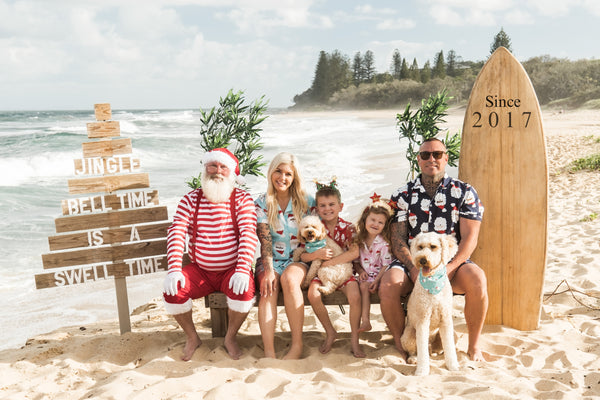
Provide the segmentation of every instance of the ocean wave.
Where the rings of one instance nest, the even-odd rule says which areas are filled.
[[[50,183],[47,178],[62,178],[73,175],[73,159],[77,157],[74,153],[49,153],[45,154],[40,154],[29,157],[9,157],[0,159],[0,171],[11,171],[7,173],[0,174],[0,186],[18,186],[33,182]]]

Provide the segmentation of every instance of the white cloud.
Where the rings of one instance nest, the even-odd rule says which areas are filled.
[[[593,14],[597,16],[600,16],[600,2],[597,0],[583,0],[583,7],[588,10]]]
[[[535,23],[535,19],[530,12],[521,9],[515,10],[517,9],[507,12],[505,19],[506,21],[510,21],[512,25],[532,25]]]
[[[573,1],[557,0],[528,0],[524,3],[532,9],[543,16],[550,17],[559,17],[566,16],[571,8],[580,6],[578,0]]]
[[[491,26],[500,24],[527,25],[535,23],[537,18],[544,17],[566,17],[573,8],[584,7],[600,16],[600,3],[596,0],[574,0],[570,1],[560,0],[524,0],[520,1],[510,0],[421,0],[430,14],[438,24],[452,26],[464,26],[468,25]]]
[[[236,26],[241,33],[251,34],[261,36],[265,36],[273,33],[276,28],[284,28],[288,29],[301,28],[327,29],[333,27],[332,20],[327,16],[323,16],[314,14],[309,11],[309,4],[292,4],[270,8],[251,6],[247,6],[234,8],[226,12],[221,12],[217,13],[223,20],[227,20]]]
[[[416,27],[416,22],[410,19],[400,18],[395,19],[385,19],[376,24],[376,28],[380,30],[398,30],[411,29]]]

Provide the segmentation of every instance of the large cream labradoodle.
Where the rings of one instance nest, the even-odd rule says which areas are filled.
[[[318,277],[322,284],[317,289],[324,295],[330,294],[347,281],[353,274],[353,268],[352,263],[344,263],[326,267],[321,267],[322,259],[313,260],[302,285],[305,289],[315,277]],[[326,247],[331,249],[334,257],[343,253],[342,248],[332,239],[327,235],[325,227],[318,216],[306,216],[300,222],[298,232],[298,238],[301,243],[305,244],[305,247],[300,247],[295,250],[293,254],[293,261],[300,261],[300,255],[317,242],[323,244],[317,248]]]
[[[407,304],[407,324],[401,339],[402,346],[409,354],[408,362],[412,364],[416,362],[417,366],[415,374],[419,376],[428,375],[430,370],[429,345],[431,341],[439,331],[444,353],[447,368],[453,371],[459,369],[454,339],[452,312],[452,289],[446,273],[446,265],[457,252],[457,243],[455,238],[450,235],[429,232],[417,235],[411,242],[410,251],[414,264],[419,270],[419,276],[415,283]]]

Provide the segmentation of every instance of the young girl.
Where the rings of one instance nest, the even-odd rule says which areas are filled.
[[[360,263],[363,270],[359,275],[359,283],[362,300],[362,307],[361,324],[358,332],[368,331],[372,329],[370,321],[370,294],[377,292],[379,284],[385,270],[392,260],[392,256],[390,246],[390,221],[392,214],[392,210],[389,204],[381,200],[379,196],[375,194],[370,198],[374,201],[364,209],[360,218],[357,224],[358,232],[356,239],[360,256]]]

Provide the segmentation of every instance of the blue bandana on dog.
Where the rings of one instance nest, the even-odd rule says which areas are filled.
[[[445,267],[440,268],[432,275],[426,277],[422,275],[422,270],[420,270],[418,278],[420,283],[430,294],[435,295],[441,292],[445,285],[446,281],[445,277],[447,272],[446,269],[446,265]]]
[[[305,247],[307,252],[310,253],[325,247],[326,245],[326,241],[325,239],[321,239],[321,240],[310,242],[305,243]]]

